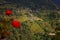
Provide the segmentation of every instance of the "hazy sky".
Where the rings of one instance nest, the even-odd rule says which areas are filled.
[[[60,0],[53,0],[53,2],[59,5],[60,5]]]
[[[17,2],[18,3],[20,1],[24,1],[22,0],[6,0],[8,3],[8,1],[11,2]],[[55,4],[60,5],[60,0],[50,0],[53,1]],[[34,1],[39,1],[37,0],[31,0]],[[39,0],[41,1],[43,0]]]

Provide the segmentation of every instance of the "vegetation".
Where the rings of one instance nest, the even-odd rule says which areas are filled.
[[[39,9],[39,10],[32,10],[35,9],[33,6],[32,9],[29,8],[24,6],[24,7],[21,7],[21,8],[16,8],[16,6],[13,6],[12,4],[11,5],[10,4],[2,5],[0,6],[1,9],[0,9],[0,13],[1,15],[0,15],[3,19],[5,19],[6,22],[5,23],[7,23],[7,24],[9,26],[7,29],[3,29],[7,31],[9,30],[11,32],[11,35],[9,36],[7,35],[7,37],[6,38],[7,40],[52,40],[52,39],[55,40],[55,39],[52,38],[51,35],[48,35],[49,33],[52,33],[52,32],[56,33],[57,31],[56,31],[56,27],[58,27],[57,24],[59,24],[60,23],[60,11],[56,11],[56,10],[50,10],[50,9]],[[11,22],[9,21],[10,18],[13,17],[15,20],[19,20],[21,22],[21,27],[20,28],[13,28],[13,29],[11,28],[12,26],[11,26]],[[5,11],[6,9],[11,9],[13,11],[13,15],[7,16],[5,15]],[[4,26],[2,24],[0,24],[0,28]],[[0,32],[1,32],[0,34],[0,36],[2,32],[1,32],[1,29],[0,29]],[[60,40],[60,39],[57,38],[58,40]],[[3,16],[1,16],[1,15],[3,15]],[[0,20],[1,20],[1,17]],[[8,6],[7,6],[8,5]],[[1,14],[2,13],[2,14]],[[59,30],[60,31],[60,30]],[[56,34],[57,35],[57,34]]]

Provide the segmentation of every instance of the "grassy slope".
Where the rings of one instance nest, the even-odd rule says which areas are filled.
[[[44,20],[35,16],[34,17],[35,20],[33,21],[32,22],[32,26],[30,22],[31,22],[29,17],[27,17],[27,15],[22,14],[24,15],[20,16],[18,20],[21,20],[19,21],[23,22],[27,21],[27,23],[26,23],[30,29],[32,33],[37,33],[38,32],[44,34],[45,32],[43,28],[41,27],[45,27],[46,31],[47,30],[52,31],[53,30],[52,27],[47,23],[49,22],[43,22]],[[42,24],[38,24],[34,21],[37,20],[35,21],[41,20],[39,21],[43,23]],[[46,28],[45,26],[47,24]]]

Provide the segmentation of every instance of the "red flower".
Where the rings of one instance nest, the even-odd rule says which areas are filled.
[[[18,21],[13,21],[12,24],[13,27],[20,28],[21,27],[21,23]]]
[[[6,15],[11,15],[12,13],[12,11],[10,10],[6,10],[5,14],[6,12]]]

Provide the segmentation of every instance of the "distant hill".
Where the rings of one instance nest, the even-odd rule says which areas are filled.
[[[33,9],[31,10],[42,9],[47,9],[52,10],[56,10],[56,8],[52,3],[51,1],[43,0],[7,0],[3,1],[3,0],[0,2],[3,4],[9,4],[7,3],[12,4],[18,5],[15,7],[27,7]]]

